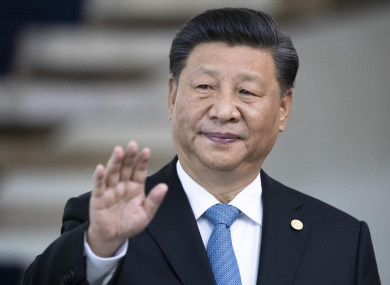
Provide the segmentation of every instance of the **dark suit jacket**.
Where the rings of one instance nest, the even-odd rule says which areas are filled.
[[[354,284],[376,285],[380,282],[369,230],[366,224],[320,201],[289,188],[274,180],[262,171],[261,175],[264,211],[261,250],[257,284],[266,285],[350,285]],[[120,264],[113,279],[113,284],[189,284],[198,285],[215,284],[205,249],[192,211],[176,172],[176,158],[158,172],[147,179],[146,185],[147,191],[160,182],[166,182],[170,189],[154,219],[144,231],[130,240],[127,254]],[[86,284],[85,263],[83,256],[83,239],[84,231],[88,225],[88,212],[90,192],[79,197],[70,199],[66,205],[63,218],[62,235],[47,248],[31,265],[25,273],[23,284]],[[304,228],[298,231],[289,226],[292,219],[298,219],[303,222]]]

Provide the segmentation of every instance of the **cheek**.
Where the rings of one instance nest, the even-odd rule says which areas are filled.
[[[273,107],[269,106],[265,106],[258,108],[254,108],[250,110],[247,109],[246,112],[245,120],[250,131],[252,135],[261,137],[264,139],[266,135],[269,136],[274,133],[277,133],[279,128],[278,124],[279,118],[278,108]]]
[[[205,100],[195,99],[190,96],[185,97],[187,98],[179,98],[176,103],[175,107],[175,111],[177,119],[177,123],[182,127],[187,129],[192,128],[190,129],[195,129],[199,128],[202,121],[205,116],[207,116],[207,108]]]
[[[188,132],[191,132],[194,128],[197,120],[196,119],[196,106],[194,106],[190,102],[182,100],[178,100],[175,105],[174,114],[174,119],[172,123],[173,123],[177,133],[181,136],[185,135],[184,134],[188,135]]]

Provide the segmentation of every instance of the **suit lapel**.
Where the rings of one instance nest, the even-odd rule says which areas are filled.
[[[150,179],[150,185],[164,182],[168,184],[169,190],[154,219],[146,229],[152,235],[183,284],[215,284],[213,275],[206,251],[203,244],[196,221],[189,203],[176,172],[176,163],[177,159],[175,159]]]
[[[311,219],[302,215],[300,210],[303,204],[294,193],[296,191],[286,187],[268,176],[262,170],[261,174],[263,193],[263,199],[264,213],[263,218],[261,250],[257,284],[266,285],[266,284],[281,285],[292,284],[302,256],[310,229]],[[301,220],[304,226],[302,230],[296,230],[291,227],[291,220],[296,219]]]

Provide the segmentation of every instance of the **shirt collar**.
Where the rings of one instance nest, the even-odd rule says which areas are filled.
[[[188,199],[196,219],[198,220],[208,208],[220,202],[205,189],[192,179],[184,170],[178,159],[176,167],[178,175]],[[239,210],[256,223],[260,225],[262,224],[262,215],[263,213],[261,196],[262,192],[260,173],[259,173],[254,180],[237,195],[229,204],[238,208]]]

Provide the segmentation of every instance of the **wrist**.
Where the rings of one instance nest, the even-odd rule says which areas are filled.
[[[114,237],[108,238],[104,237],[100,234],[96,233],[90,226],[86,232],[86,240],[89,246],[94,254],[100,257],[104,257],[105,258],[114,256],[117,251],[120,247],[122,245],[126,242],[126,239],[118,237]]]

